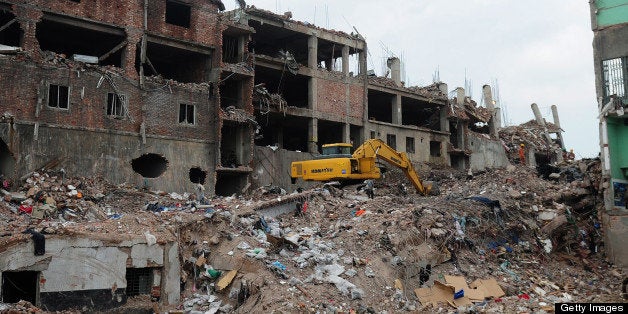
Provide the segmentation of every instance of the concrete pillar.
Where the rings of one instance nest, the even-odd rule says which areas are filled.
[[[342,138],[344,143],[350,143],[351,138],[350,140],[351,135],[350,130],[350,125],[349,123],[345,123],[342,131]]]
[[[549,136],[545,122],[541,115],[540,111],[537,104],[533,103],[531,107],[534,113],[536,121],[543,129],[544,131],[544,135],[548,144],[551,143],[551,137]]]
[[[319,153],[318,146],[318,119],[316,118],[311,118],[308,123],[308,152],[313,153]]]
[[[394,95],[392,99],[392,123],[394,124],[401,125],[402,123],[402,99],[401,95]]]
[[[316,69],[317,67],[318,61],[318,39],[316,35],[311,35],[308,39],[308,66],[312,69]]]
[[[401,87],[401,64],[399,59],[395,57],[392,57],[387,60],[387,64],[391,71],[391,77],[397,86]]]
[[[348,76],[349,72],[349,46],[346,46],[346,45],[342,47],[342,71],[345,76]]]
[[[366,54],[367,56],[366,49],[365,50],[361,52],[358,54],[359,58],[359,74],[363,74],[367,73],[367,61]]]
[[[450,129],[448,117],[448,106],[446,105],[440,108],[440,114],[439,118],[440,122],[440,131],[446,132],[450,132]]]
[[[556,105],[552,105],[551,108],[553,116],[553,123],[559,128],[561,128],[559,117]],[[563,140],[562,131],[559,131],[557,135],[560,142],[561,148],[565,149],[564,141]]]
[[[328,71],[329,71],[333,70],[333,66],[334,60],[333,58],[327,58],[329,59],[325,60],[325,66]]]
[[[464,105],[465,93],[465,89],[461,87],[457,87],[456,89],[457,95],[457,100],[456,104],[460,107],[461,107]]]
[[[489,121],[489,131],[491,136],[497,137],[498,135],[498,127],[496,124],[495,118],[496,114],[495,109],[495,104],[492,95],[492,93],[490,85],[484,85],[483,87],[483,91],[484,101],[486,105],[486,107],[489,111],[491,114],[491,118]]]

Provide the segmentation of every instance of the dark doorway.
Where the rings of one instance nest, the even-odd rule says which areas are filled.
[[[37,305],[38,280],[39,272],[31,271],[23,271],[19,272],[2,272],[2,302],[7,303],[16,303],[22,300],[28,301],[34,305]]]

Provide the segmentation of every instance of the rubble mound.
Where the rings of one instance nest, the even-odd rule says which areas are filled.
[[[152,298],[130,299],[132,308],[144,306],[161,312],[260,313],[300,312],[341,313],[393,313],[407,311],[451,312],[458,311],[517,312],[551,311],[555,302],[621,302],[623,273],[605,261],[602,228],[596,212],[602,207],[599,192],[599,160],[583,160],[557,168],[558,175],[546,180],[534,169],[518,166],[469,174],[449,169],[420,169],[422,177],[438,183],[441,195],[427,197],[414,193],[401,174],[391,171],[375,183],[375,198],[370,200],[358,185],[343,186],[323,185],[311,190],[289,193],[278,187],[263,187],[248,195],[204,199],[202,195],[155,192],[122,185],[112,185],[97,178],[65,178],[58,172],[35,173],[15,192],[4,191],[4,201],[0,203],[0,251],[16,242],[27,228],[59,235],[89,234],[118,239],[127,235],[142,235],[147,230],[158,241],[173,239],[179,242],[182,296],[181,305],[161,306]],[[0,305],[14,308],[19,305]]]

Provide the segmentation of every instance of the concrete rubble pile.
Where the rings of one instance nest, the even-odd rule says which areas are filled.
[[[595,213],[600,205],[598,160],[581,160],[560,168],[561,175],[546,180],[532,169],[516,165],[469,175],[449,169],[421,169],[422,176],[438,184],[441,195],[422,197],[405,187],[405,177],[394,171],[387,172],[384,179],[376,181],[375,199],[368,199],[357,185],[340,187],[328,184],[301,192],[290,192],[288,187],[263,187],[246,196],[217,197],[201,201],[194,195],[148,191],[124,185],[116,186],[95,178],[66,178],[58,171],[34,173],[14,192],[3,191],[4,197],[0,205],[0,249],[30,236],[21,233],[29,227],[50,237],[92,233],[117,239],[129,234],[152,236],[156,242],[176,238],[180,249],[182,300],[178,306],[159,308],[159,312],[182,313],[259,313],[300,312],[323,313],[392,313],[408,311],[448,312],[463,311],[512,312],[551,312],[555,302],[619,302],[622,273],[605,261],[600,221]],[[139,308],[154,308],[156,299],[134,297],[127,302]],[[24,305],[2,305],[2,311]]]
[[[547,128],[545,129],[535,121],[533,120],[519,125],[505,127],[499,130],[499,135],[501,140],[508,149],[508,151],[516,153],[516,149],[521,143],[540,152],[559,151],[561,150],[560,145],[556,143],[551,143],[548,145],[547,141],[543,134],[544,132],[553,133],[557,133],[562,130],[550,122],[545,122]]]

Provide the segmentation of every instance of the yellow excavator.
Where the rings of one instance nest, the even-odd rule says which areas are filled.
[[[405,152],[399,152],[394,149],[379,139],[370,139],[365,142],[350,155],[352,145],[347,143],[342,143],[326,144],[322,146],[323,153],[312,160],[291,162],[291,175],[293,183],[299,178],[308,181],[356,180],[377,179],[381,177],[381,173],[379,167],[375,164],[378,157],[395,166],[401,169],[411,182],[418,192],[424,195],[429,195],[431,190],[431,185],[424,185]]]

